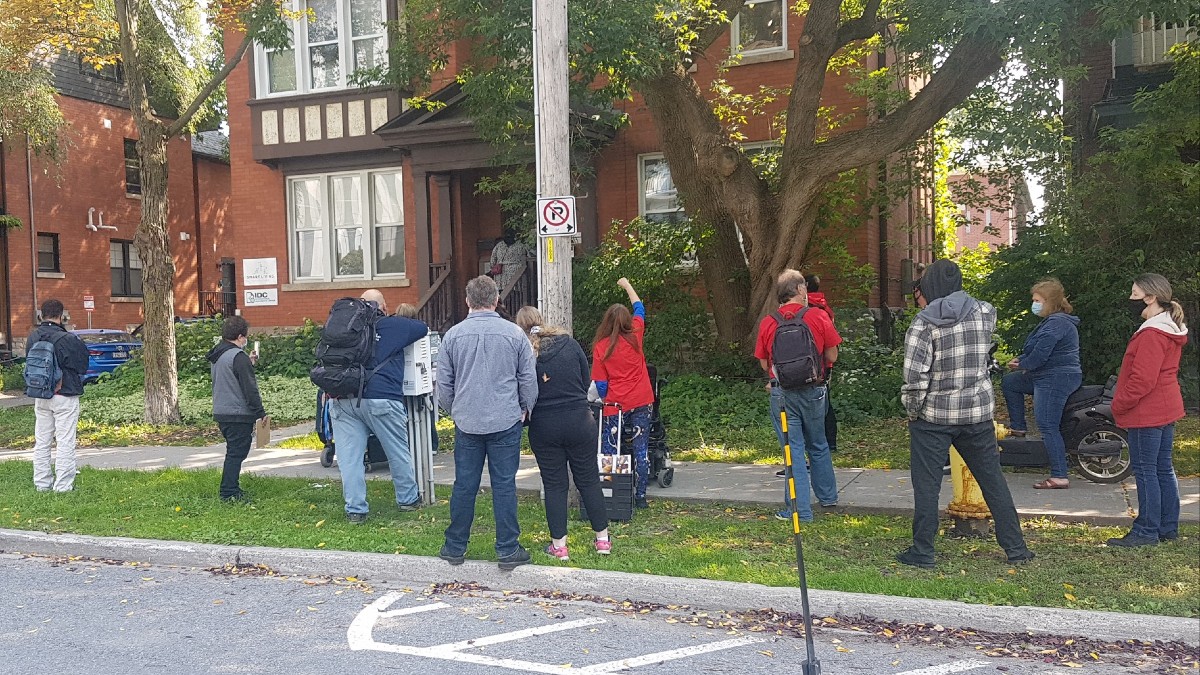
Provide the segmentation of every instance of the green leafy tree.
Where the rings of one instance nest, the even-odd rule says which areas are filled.
[[[1156,90],[1140,94],[1134,105],[1142,121],[1129,129],[1106,129],[1102,139],[1103,150],[1092,158],[1082,175],[1051,193],[1045,221],[1023,232],[1016,245],[997,252],[981,263],[973,253],[971,268],[984,271],[974,279],[974,291],[995,303],[1004,318],[1000,331],[1011,350],[1017,350],[1037,320],[1028,311],[1030,285],[1044,277],[1053,275],[1063,282],[1079,317],[1083,364],[1087,380],[1101,382],[1119,369],[1124,348],[1136,324],[1124,307],[1135,275],[1152,270],[1169,278],[1176,296],[1189,310],[1193,331],[1199,318],[1196,308],[1200,297],[1200,224],[1196,209],[1200,201],[1200,120],[1195,105],[1200,98],[1200,43],[1194,41],[1173,48],[1175,78]],[[1185,351],[1182,373],[1188,398],[1196,400],[1197,356],[1194,341]]]
[[[141,219],[134,241],[143,264],[145,396],[144,410],[146,422],[162,424],[180,421],[174,323],[174,268],[167,229],[168,141],[213,120],[215,95],[255,40],[269,46],[285,46],[291,39],[278,0],[212,0],[204,5],[194,0],[0,0],[0,71],[15,88],[0,89],[0,113],[20,130],[31,131],[31,141],[51,150],[57,146],[62,114],[49,105],[53,98],[43,66],[46,59],[65,51],[75,53],[97,68],[118,63],[122,66],[130,109],[138,134],[137,150],[141,165]],[[206,31],[202,11],[209,12],[207,26],[243,31],[245,38],[227,59],[213,56],[221,42]],[[32,95],[38,109],[25,111],[18,99]],[[5,112],[15,109],[21,113],[10,118]]]
[[[653,117],[675,183],[691,217],[700,268],[722,342],[748,344],[756,316],[768,306],[775,274],[808,259],[829,185],[852,170],[879,165],[924,137],[954,108],[971,109],[960,119],[985,139],[1000,138],[1008,128],[1051,117],[1064,57],[1076,35],[1077,18],[1087,9],[1102,8],[1106,26],[1117,26],[1155,3],[1120,3],[1110,0],[807,0],[790,7],[806,15],[802,32],[788,47],[796,51],[791,83],[781,90],[730,91],[727,82],[699,82],[691,67],[726,31],[745,0],[603,0],[569,3],[572,98],[578,110],[598,110],[594,121],[619,126],[626,120],[607,112],[610,102],[640,93]],[[509,161],[528,161],[526,144],[532,125],[530,0],[409,0],[388,76],[408,90],[419,91],[432,72],[451,63],[451,45],[465,38],[471,45],[469,57],[457,64],[476,126],[484,137],[507,151]],[[770,178],[738,147],[741,117],[729,103],[740,99],[746,115],[776,111],[781,151]],[[847,71],[857,75],[853,90],[871,104],[860,111],[833,110],[821,94],[830,72]],[[862,127],[832,135],[829,130],[854,114],[866,116]],[[865,66],[876,53],[900,55],[872,71]],[[755,100],[776,99],[755,113]],[[996,155],[1007,145],[992,143]]]

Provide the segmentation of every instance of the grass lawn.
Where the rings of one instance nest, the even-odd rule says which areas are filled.
[[[1149,550],[1106,549],[1099,544],[1121,530],[1037,521],[1026,522],[1026,532],[1037,559],[1026,566],[1009,566],[993,542],[941,540],[939,570],[930,572],[895,564],[892,555],[907,544],[911,522],[899,517],[831,515],[805,527],[805,550],[810,582],[816,588],[994,604],[1069,607],[1200,617],[1200,528],[1182,527],[1180,540]],[[448,520],[447,490],[439,490],[439,504],[417,513],[400,513],[391,503],[390,486],[384,481],[368,481],[369,498],[377,511],[365,526],[350,526],[344,519],[339,483],[245,475],[242,486],[256,498],[252,505],[222,503],[216,497],[219,472],[171,470],[148,472],[82,469],[75,494],[58,495],[34,492],[29,462],[0,462],[0,525],[21,529],[231,544],[436,555]],[[584,524],[572,521],[570,545],[574,567],[791,586],[796,584],[790,526],[751,508],[687,504],[658,500],[632,524],[613,524],[614,554],[604,558],[591,551],[589,530]],[[562,564],[539,551],[549,539],[540,502],[523,498],[519,505],[524,541],[538,565]],[[477,559],[494,559],[490,500],[485,495],[477,503],[478,518],[468,556]]]

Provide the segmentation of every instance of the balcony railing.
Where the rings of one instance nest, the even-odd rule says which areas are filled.
[[[1191,36],[1195,34],[1197,27],[1188,20],[1180,21],[1167,21],[1158,19],[1153,15],[1139,20],[1133,35],[1133,58],[1135,66],[1147,66],[1170,62],[1168,54],[1171,47],[1178,43],[1187,42]]]

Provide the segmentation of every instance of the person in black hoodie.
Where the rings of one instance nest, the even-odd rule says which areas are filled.
[[[600,484],[599,470],[596,459],[597,425],[589,406],[590,367],[582,347],[562,329],[545,325],[538,309],[527,306],[517,311],[516,322],[529,337],[536,357],[536,373],[539,387],[537,402],[529,418],[529,441],[540,470],[544,488],[546,515],[552,541],[544,551],[549,555],[567,562],[568,466],[595,533],[594,546],[598,554],[609,555],[611,547],[607,526],[607,510]]]
[[[41,307],[42,321],[28,339],[27,350],[42,341],[51,343],[61,375],[60,383],[50,399],[34,398],[35,421],[34,470],[33,477],[36,489],[40,492],[68,492],[73,490],[76,473],[76,436],[83,386],[81,376],[87,371],[89,359],[88,350],[82,341],[64,328],[64,305],[59,300],[51,299],[44,302]],[[52,471],[51,466],[51,448],[57,440],[57,450]]]
[[[246,501],[247,497],[240,487],[239,480],[241,467],[249,452],[257,420],[264,418],[266,414],[256,382],[254,368],[258,353],[247,355],[244,349],[248,342],[248,322],[240,316],[232,316],[225,319],[222,328],[222,339],[208,354],[213,384],[213,415],[226,441],[226,453],[219,493],[223,501]]]

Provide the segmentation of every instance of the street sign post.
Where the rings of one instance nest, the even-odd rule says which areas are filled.
[[[538,198],[538,237],[547,237],[571,235],[577,232],[575,205],[575,200],[573,196]]]
[[[83,305],[88,317],[88,328],[92,329],[92,316],[95,306],[94,295],[83,295]]]

